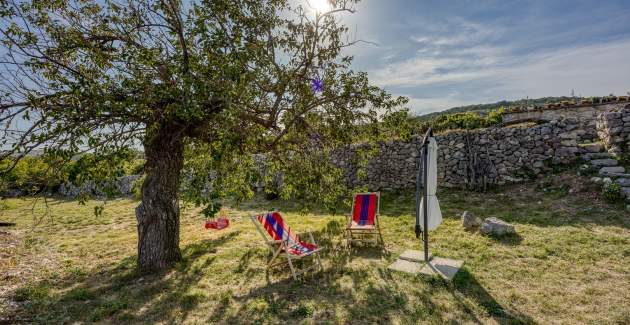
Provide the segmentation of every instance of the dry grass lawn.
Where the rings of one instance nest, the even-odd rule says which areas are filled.
[[[464,267],[451,284],[437,278],[409,275],[388,271],[387,266],[405,249],[421,247],[413,235],[413,193],[386,193],[383,197],[382,218],[386,251],[367,247],[347,249],[342,239],[344,217],[320,212],[301,214],[294,204],[259,198],[229,209],[232,226],[219,232],[203,229],[203,218],[193,209],[185,209],[182,214],[181,245],[185,259],[172,270],[160,275],[142,276],[135,271],[136,235],[134,209],[138,203],[129,199],[109,201],[101,217],[94,216],[95,200],[83,206],[71,201],[48,199],[50,215],[41,216],[46,210],[42,201],[10,199],[0,216],[0,220],[17,222],[17,227],[0,228],[0,322],[68,323],[83,322],[120,323],[392,323],[408,324],[421,322],[434,323],[630,323],[630,217],[623,207],[603,203],[597,196],[587,192],[572,194],[561,188],[541,189],[538,183],[500,188],[485,194],[449,190],[438,193],[446,220],[431,236],[432,252],[436,255],[465,260]],[[248,216],[272,208],[280,208],[291,226],[298,231],[313,229],[317,240],[325,247],[324,271],[295,282],[281,269],[266,275],[264,268],[268,253]],[[465,209],[484,217],[495,216],[515,224],[519,236],[491,238],[464,231],[458,218]]]

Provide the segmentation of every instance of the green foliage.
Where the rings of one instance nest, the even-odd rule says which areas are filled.
[[[388,116],[407,102],[404,98],[397,98],[370,84],[366,73],[351,70],[352,56],[344,56],[348,29],[339,18],[341,14],[354,12],[355,0],[335,2],[334,13],[313,13],[301,4],[284,0],[249,1],[243,0],[196,1],[192,2],[139,0],[121,5],[114,2],[83,2],[75,3],[52,1],[0,2],[0,18],[7,23],[1,26],[0,47],[19,62],[6,63],[7,67],[26,66],[29,73],[16,73],[0,86],[1,106],[7,108],[0,113],[0,120],[12,125],[20,123],[38,125],[21,139],[2,142],[9,147],[6,157],[18,157],[33,145],[47,146],[68,160],[88,151],[68,169],[68,178],[79,183],[88,180],[101,181],[127,173],[144,171],[140,164],[118,164],[129,159],[130,147],[153,144],[158,150],[145,150],[151,161],[167,155],[158,149],[172,140],[178,150],[185,146],[182,194],[184,200],[204,207],[204,213],[211,215],[220,209],[221,201],[229,197],[241,200],[252,196],[249,181],[254,178],[252,154],[269,154],[270,172],[262,176],[266,182],[280,173],[285,175],[279,195],[329,201],[341,191],[340,172],[324,172],[321,157],[307,151],[315,146],[326,153],[357,140],[374,141],[388,136],[407,138],[411,133],[404,113]],[[313,92],[310,83],[313,78],[324,81],[323,91]],[[166,195],[177,191],[161,190],[155,195]],[[151,169],[157,178],[166,171]],[[317,177],[310,176],[311,172],[294,168],[311,168]],[[48,55],[39,55],[44,43]],[[36,79],[37,85],[22,81]],[[377,126],[383,120],[385,127]]]
[[[35,157],[28,156],[16,162],[6,159],[0,162],[0,170],[9,170],[9,172],[2,175],[2,182],[4,190],[13,189],[19,190],[27,194],[32,194],[40,192],[46,188],[55,189],[64,181],[65,175],[59,165],[60,161],[49,156]]]
[[[404,109],[393,113],[388,115],[383,119],[382,126],[383,130],[385,134],[385,138],[392,139],[392,138],[409,139],[413,135],[415,122],[409,115],[409,109]]]
[[[334,168],[327,159],[334,150],[359,140],[374,142],[392,129],[395,136],[408,136],[410,132],[394,128],[380,129],[380,120],[393,125],[399,117],[387,118],[406,103],[406,99],[393,96],[370,84],[366,73],[351,70],[353,58],[344,50],[352,44],[342,14],[355,12],[356,0],[334,1],[330,12],[312,12],[302,1],[272,0],[155,1],[139,0],[120,3],[113,1],[44,1],[0,2],[0,51],[8,60],[0,60],[0,70],[13,71],[0,84],[0,122],[8,127],[0,130],[0,151],[0,158],[20,159],[34,148],[43,147],[66,160],[79,157],[68,177],[79,182],[90,180],[98,185],[124,173],[130,149],[143,144],[146,163],[143,202],[137,216],[140,234],[157,233],[139,237],[139,267],[148,273],[173,265],[179,254],[147,255],[155,246],[178,250],[179,200],[201,206],[206,217],[215,215],[227,198],[242,200],[253,195],[249,180],[255,178],[254,154],[262,154],[268,169],[261,177],[266,184],[278,183],[278,188],[269,188],[284,198],[295,198],[307,204],[332,207],[334,201],[346,195],[342,172]],[[311,81],[323,80],[322,90],[311,89]],[[16,137],[12,129],[22,127],[24,133]],[[154,221],[176,227],[153,227]]]
[[[479,104],[455,107],[440,112],[436,112],[416,117],[420,121],[428,121],[436,118],[442,115],[447,115],[459,113],[470,112],[477,113],[483,115],[488,114],[492,111],[507,107],[543,106],[544,104],[553,103],[557,103],[572,99],[572,97],[561,96],[559,97],[545,97],[533,99],[522,99],[511,101],[505,100],[487,104]]]
[[[605,183],[602,188],[602,195],[604,199],[608,202],[612,203],[616,203],[623,202],[623,201],[625,197],[624,193],[623,193],[620,185],[614,182],[608,182],[610,183]]]
[[[505,112],[506,111],[504,107],[502,106],[495,110],[491,110],[488,114],[486,118],[486,123],[485,121],[486,126],[495,125],[502,123],[502,116]]]
[[[97,155],[92,153],[87,153],[80,156],[77,160],[70,163],[67,168],[68,180],[75,184],[81,184],[87,180],[91,180],[101,182],[125,175],[137,174],[139,170],[142,170],[142,161],[135,158],[136,154],[131,149],[123,148],[123,149]]]
[[[0,170],[4,170],[0,187],[0,194],[10,189],[19,190],[26,194],[34,194],[46,190],[56,190],[62,183],[69,181],[75,184],[81,184],[87,180],[91,180],[102,183],[119,176],[140,174],[144,163],[142,159],[135,158],[137,154],[127,149],[105,155],[96,155],[88,153],[75,160],[67,161],[60,157],[50,154],[45,154],[38,156],[27,156],[15,162],[9,159],[0,161]]]
[[[502,123],[502,116],[505,111],[506,110],[502,107],[489,112],[485,117],[476,112],[467,112],[451,114],[446,114],[440,115],[431,120],[419,123],[417,127],[418,133],[423,134],[430,126],[435,132],[458,129],[464,129],[468,130],[493,126]]]

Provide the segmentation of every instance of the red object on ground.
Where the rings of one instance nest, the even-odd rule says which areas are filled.
[[[206,221],[205,226],[206,229],[215,229],[219,230],[225,228],[229,226],[229,219],[225,217],[220,217],[214,220],[210,220]]]

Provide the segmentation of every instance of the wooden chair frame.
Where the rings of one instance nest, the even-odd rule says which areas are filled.
[[[255,216],[251,216],[252,221],[270,249],[272,256],[267,264],[267,270],[285,263],[281,261],[274,262],[284,251],[286,259],[289,266],[293,279],[296,280],[298,276],[303,274],[318,267],[323,271],[323,268],[320,256],[321,246],[307,254],[300,255],[296,255],[289,253],[288,240],[274,240],[265,230]],[[296,267],[293,264],[293,260],[299,260],[311,256],[317,260],[310,266],[297,271]],[[310,229],[307,233],[312,244],[317,245]],[[277,212],[278,211],[273,211],[269,213]]]
[[[382,237],[379,216],[380,218],[380,192],[367,192],[365,193],[356,193],[353,195],[352,208],[352,212],[346,215],[347,226],[346,227],[346,237],[348,246],[351,246],[353,242],[373,243],[377,245],[385,245]],[[374,224],[374,228],[368,229],[362,229],[352,228],[352,220],[356,198],[358,195],[368,195],[371,194],[376,194],[377,199],[375,219]]]

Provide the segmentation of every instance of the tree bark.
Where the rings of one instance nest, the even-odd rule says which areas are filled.
[[[138,237],[138,266],[143,273],[149,273],[167,269],[182,258],[179,248],[179,230],[180,226],[178,197],[180,181],[180,173],[183,166],[183,152],[184,146],[181,133],[175,128],[163,126],[145,140],[145,179],[142,186],[142,202],[136,209]]]

